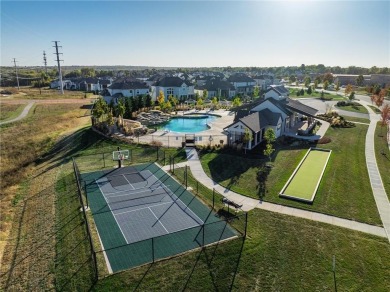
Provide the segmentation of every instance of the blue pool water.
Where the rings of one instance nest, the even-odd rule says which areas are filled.
[[[184,117],[175,117],[171,119],[168,123],[163,125],[162,128],[168,130],[172,132],[191,133],[195,133],[210,129],[207,125],[213,121],[218,118],[216,116],[208,115],[203,115],[201,116],[195,116],[191,117],[189,116],[182,118]]]

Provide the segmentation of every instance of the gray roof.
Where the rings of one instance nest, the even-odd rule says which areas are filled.
[[[286,107],[293,111],[300,113],[304,115],[310,116],[314,116],[317,114],[318,110],[311,107],[303,104],[300,102],[296,100],[288,99],[288,103],[287,103]]]
[[[259,114],[261,116],[261,120],[260,120],[262,128],[263,127],[267,125],[276,126],[277,126],[278,122],[281,117],[281,114],[279,113],[274,113],[268,109],[264,109],[260,111]]]
[[[292,113],[287,107],[287,102],[285,101],[278,101],[273,98],[267,98],[269,99],[265,99],[269,101],[277,107],[284,113],[287,115],[291,115]]]
[[[241,73],[239,73],[231,75],[228,79],[229,82],[256,82],[253,79],[246,75]]]
[[[261,130],[261,121],[260,112],[257,112],[253,113],[240,119],[241,122],[251,130],[254,132],[257,132]]]
[[[184,82],[187,86],[189,86],[193,85],[188,81],[180,79],[182,78],[176,77],[165,77],[157,81],[156,86],[167,87],[181,87]]]
[[[137,80],[124,80],[126,81],[116,82],[109,86],[110,89],[147,89],[150,87],[147,85]]]
[[[234,91],[235,89],[235,87],[230,83],[226,81],[222,80],[218,78],[213,78],[204,83],[206,84],[197,88],[198,89],[206,89],[209,91],[227,90],[231,90]]]
[[[289,94],[289,90],[287,89],[282,85],[271,85],[269,89],[268,88],[266,92],[268,92],[272,90],[276,92],[280,95],[287,95]]]

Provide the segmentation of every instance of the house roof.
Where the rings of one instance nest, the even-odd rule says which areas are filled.
[[[222,80],[218,78],[214,78],[209,80],[205,83],[206,84],[197,88],[200,89],[206,89],[209,91],[227,90],[231,90],[234,91],[235,89],[235,87],[230,83],[226,81]]]
[[[288,101],[286,106],[291,110],[308,116],[315,116],[318,111],[318,110],[311,107],[303,104],[300,102],[296,100],[289,99],[286,101]]]
[[[230,82],[255,82],[254,80],[245,74],[239,73],[238,73],[230,76],[227,80]]]
[[[182,78],[176,77],[165,77],[156,82],[156,86],[167,87],[181,87],[184,82],[187,86],[189,86],[193,85],[188,81],[180,79]]]
[[[260,112],[256,112],[244,117],[239,120],[241,122],[251,130],[254,132],[257,132],[261,130],[261,117]]]
[[[270,88],[267,89],[266,93],[272,90],[273,92],[274,90],[277,94],[282,95],[284,96],[289,94],[289,90],[287,89],[282,85],[271,85]]]
[[[137,80],[128,80],[124,81],[116,82],[109,86],[110,89],[124,89],[122,90],[131,89],[147,89],[150,87],[147,85]]]
[[[278,101],[273,98],[269,98],[265,100],[267,100],[277,107],[278,108],[284,113],[287,115],[291,115],[292,113],[287,107],[287,102],[285,101]]]
[[[268,109],[264,109],[260,111],[259,110],[259,115],[263,118],[259,121],[261,122],[261,126],[263,127],[266,125],[277,126],[278,122],[281,117],[281,114],[279,113],[274,113]]]

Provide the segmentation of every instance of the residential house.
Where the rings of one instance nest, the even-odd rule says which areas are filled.
[[[270,86],[273,84],[274,80],[273,76],[267,75],[255,75],[257,76],[253,76],[252,78],[255,82],[257,86],[259,86],[260,89],[265,90]]]
[[[232,75],[226,80],[229,82],[235,87],[237,95],[238,94],[245,94],[249,95],[253,93],[254,87],[256,83],[254,79],[251,78],[245,74],[241,73],[237,73]]]
[[[164,94],[165,98],[171,95],[183,101],[189,98],[193,98],[194,94],[194,85],[191,83],[178,77],[173,77],[167,76],[157,81],[155,84],[151,86],[151,92],[152,100],[156,100],[161,90]]]
[[[273,98],[277,100],[278,100],[287,98],[289,95],[289,90],[283,85],[271,85],[267,90],[264,95],[264,99]]]
[[[246,129],[251,133],[252,138],[245,147],[246,149],[251,150],[263,141],[265,131],[269,128],[273,128],[276,138],[291,132],[291,130],[301,123],[306,123],[306,127],[307,131],[314,127],[314,118],[318,110],[286,97],[270,97],[266,99],[263,99],[246,112],[242,111],[237,114],[233,123],[224,129],[228,133],[229,139],[229,143],[242,142]],[[306,117],[308,121],[302,122],[302,117]]]
[[[116,98],[123,97],[135,97],[141,95],[146,95],[150,93],[150,88],[145,82],[141,82],[140,80],[128,78],[124,78],[126,79],[120,79],[116,81],[107,88],[109,93],[111,96]]]
[[[198,84],[195,88],[195,93],[199,93],[199,96],[203,96],[203,90],[206,89],[208,93],[207,99],[211,99],[216,96],[227,99],[230,99],[234,97],[236,93],[235,88],[232,84],[219,78],[213,78],[206,81],[205,85],[198,86]]]

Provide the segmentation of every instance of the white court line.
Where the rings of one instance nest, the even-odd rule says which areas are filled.
[[[126,242],[127,245],[128,243],[128,242],[118,222],[113,212],[112,211],[110,206],[106,199],[106,197],[105,197],[103,192],[101,190],[99,185],[99,188],[106,202],[108,207],[109,207],[111,213],[112,213],[115,220],[118,226],[119,227],[122,234]]]
[[[138,189],[136,189],[140,191],[132,192],[130,191],[132,190],[125,190],[116,192],[106,193],[102,192],[108,197],[117,197],[114,195],[122,193],[133,194],[137,194],[142,193],[148,190],[149,191],[153,191],[163,187],[158,187],[154,189],[148,188],[146,188]],[[117,195],[120,196],[124,196],[122,195]]]
[[[128,181],[124,174],[122,174],[122,175],[128,183],[132,188],[134,191],[135,189],[132,184]]]
[[[165,230],[168,234],[170,233],[165,227],[162,223],[150,208],[151,207],[148,207],[149,209],[157,220]]]
[[[159,180],[160,181],[160,185],[164,185],[162,187],[168,194],[173,200],[174,202],[179,201],[186,207],[184,209],[178,205],[180,204],[177,204],[181,210],[182,209],[186,214],[185,210],[186,209],[188,209],[195,217],[199,219],[202,224],[204,224],[204,221],[199,218],[185,203],[168,188],[167,189],[169,190],[167,190],[164,188],[165,184]],[[187,215],[190,217],[195,221],[197,221],[193,218],[192,218],[188,213]],[[158,181],[157,177],[153,175]],[[169,191],[172,194],[171,196],[169,193]],[[176,198],[176,199],[174,198],[175,196]]]
[[[158,206],[168,204],[173,204],[173,201],[169,201],[171,202],[165,202],[160,204],[156,204],[146,207],[136,209],[125,211],[118,213],[112,213],[115,215],[121,215],[126,213],[130,213],[136,211],[146,209],[150,207]],[[130,208],[129,206],[128,208]]]

